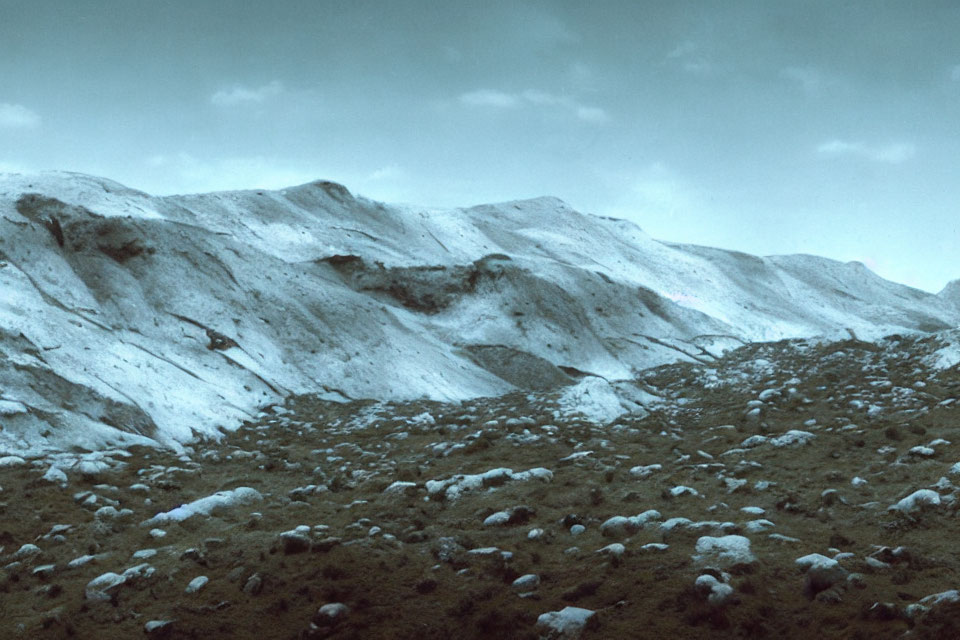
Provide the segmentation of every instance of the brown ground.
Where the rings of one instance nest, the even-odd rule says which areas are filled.
[[[137,638],[149,620],[174,621],[148,637],[189,638],[538,638],[537,616],[571,605],[597,611],[582,638],[835,638],[960,637],[960,605],[940,604],[923,613],[906,609],[922,597],[960,587],[956,490],[949,483],[938,486],[943,505],[911,516],[887,510],[902,497],[938,482],[960,458],[956,444],[936,444],[932,457],[907,453],[938,438],[960,444],[960,422],[952,402],[960,389],[959,371],[933,372],[920,359],[934,343],[911,340],[817,346],[792,342],[748,346],[715,363],[671,365],[642,373],[638,383],[666,400],[648,416],[626,416],[606,428],[556,414],[556,394],[516,395],[457,404],[424,403],[335,405],[300,396],[216,442],[197,443],[181,458],[171,452],[142,448],[109,457],[121,465],[88,477],[61,459],[70,480],[66,489],[40,478],[51,463],[42,459],[0,471],[0,638]],[[699,574],[719,573],[691,559],[699,536],[737,533],[748,537],[757,562],[728,569],[733,600],[713,606],[692,587]],[[141,522],[159,512],[238,485],[261,491],[263,502],[162,526],[167,536],[156,540]],[[553,480],[515,480],[465,493],[455,500],[428,494],[425,482],[500,468],[522,471],[541,466],[553,471]],[[805,575],[793,561],[812,552],[831,556],[848,551],[839,563],[852,575],[817,594],[805,591]],[[120,572],[145,562],[155,569],[153,576],[127,580],[104,602],[85,600],[85,585],[103,572]],[[664,516],[629,536],[604,537],[599,526],[613,515],[633,516],[653,508]],[[776,447],[768,443],[722,456],[756,433],[775,437],[793,428],[815,434],[810,444]],[[312,550],[287,554],[278,535],[301,525],[311,526]],[[342,601],[350,611],[337,625],[310,625],[318,607]],[[722,531],[714,525],[663,532],[659,522],[674,517],[734,523]],[[510,586],[514,578],[531,572],[540,576],[539,590],[522,597]],[[781,391],[764,401],[759,416],[748,416],[748,403],[769,387]],[[135,512],[115,520],[93,514],[107,503]],[[623,542],[627,552],[619,560],[596,552],[612,542]],[[488,514],[512,510],[512,523],[484,527]],[[25,542],[38,545],[41,555],[18,560],[13,555]],[[658,463],[664,467],[643,479],[629,473],[631,467]],[[183,593],[190,580],[204,574],[210,582],[196,594]],[[467,550],[495,546],[513,557],[471,555]],[[747,531],[746,522],[764,517],[776,525],[765,531]],[[417,483],[405,493],[384,493],[397,480]],[[670,497],[669,490],[682,484],[701,495]],[[98,502],[84,507],[74,495],[92,490]],[[57,524],[74,525],[58,540],[46,535]],[[72,569],[66,563],[87,553],[96,559]],[[664,552],[640,549],[650,541],[670,544]],[[139,561],[130,554],[148,547],[159,553]],[[33,575],[35,567],[54,563],[51,575]],[[740,512],[746,505],[764,508],[763,516]],[[723,478],[748,481],[733,492]],[[566,462],[561,459],[583,450],[594,453]],[[587,528],[576,537],[568,529],[576,522]],[[546,533],[535,541],[527,537],[535,526]],[[318,491],[290,492],[308,485],[322,485]],[[868,555],[889,565],[870,566]],[[855,475],[869,483],[852,487]],[[772,532],[797,541],[771,539]]]

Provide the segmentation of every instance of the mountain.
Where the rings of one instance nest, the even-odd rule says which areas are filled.
[[[328,400],[425,398],[448,401],[555,387],[590,374],[617,381],[651,366],[677,361],[711,361],[725,350],[748,342],[812,336],[874,338],[891,333],[931,332],[960,325],[960,307],[950,295],[934,295],[881,279],[862,265],[803,255],[762,258],[726,250],[656,241],[630,222],[579,213],[553,197],[450,210],[388,205],[353,195],[343,186],[324,180],[276,191],[257,190],[157,198],[102,178],[59,172],[34,176],[0,175],[0,450],[21,452],[154,441],[176,446],[196,435],[234,429],[264,406],[291,394],[318,392]]]

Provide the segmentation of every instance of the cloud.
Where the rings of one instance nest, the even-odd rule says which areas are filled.
[[[368,181],[375,182],[387,181],[399,179],[404,176],[403,170],[396,164],[391,164],[379,168],[371,172],[366,178]]]
[[[603,109],[598,107],[582,106],[578,106],[576,109],[576,114],[579,119],[592,123],[604,123],[610,120],[608,113]]]
[[[250,88],[240,85],[236,85],[228,90],[220,90],[213,94],[210,99],[212,104],[223,107],[228,107],[246,104],[259,104],[284,92],[283,84],[278,81],[273,81],[258,88]]]
[[[567,96],[561,96],[540,90],[534,89],[529,89],[519,93],[508,93],[500,91],[484,89],[463,94],[459,97],[460,103],[473,107],[514,108],[525,106],[562,109],[583,121],[595,124],[605,123],[611,119],[609,115],[603,108],[582,104]]]
[[[691,41],[686,41],[677,45],[676,47],[666,54],[666,61],[679,65],[683,70],[691,74],[702,75],[710,73],[714,70],[714,65],[708,58],[699,45]]]
[[[41,117],[33,111],[21,105],[6,103],[0,103],[0,128],[28,129],[40,126],[41,122]]]
[[[798,84],[807,92],[811,93],[819,90],[834,83],[829,78],[816,68],[807,66],[803,67],[792,66],[781,69],[779,73],[780,77]]]
[[[578,44],[581,40],[580,34],[569,27],[564,21],[554,14],[543,8],[534,6],[517,4],[513,24],[513,29],[522,42],[532,44],[539,47],[549,47],[566,46]]]
[[[614,195],[611,204],[603,210],[604,214],[636,221],[643,226],[652,225],[647,231],[668,235],[672,219],[678,215],[688,215],[703,208],[703,198],[694,187],[663,162],[658,161],[628,171],[618,170],[611,171],[598,169],[597,174],[608,192]]]
[[[817,146],[817,152],[823,155],[837,157],[844,156],[857,158],[876,162],[892,164],[901,164],[913,158],[916,154],[916,147],[910,143],[895,143],[879,146],[873,146],[858,142],[853,142],[837,139],[832,139]]]
[[[512,108],[518,106],[520,102],[519,98],[514,95],[495,90],[482,89],[475,91],[463,94],[459,98],[460,102],[466,105],[473,106],[505,108]]]

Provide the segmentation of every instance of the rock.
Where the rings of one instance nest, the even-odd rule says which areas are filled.
[[[199,576],[190,581],[190,582],[186,588],[184,593],[192,594],[197,592],[204,588],[209,581],[209,578],[206,576]]]
[[[95,578],[88,583],[85,589],[85,599],[95,601],[109,601],[120,586],[126,582],[127,578],[121,575],[111,572],[107,572]]]
[[[635,519],[622,516],[613,516],[601,524],[600,529],[601,534],[606,537],[619,538],[624,538],[637,532],[640,527]]]
[[[14,559],[18,560],[35,557],[41,554],[42,552],[38,546],[31,543],[26,543],[19,548],[11,557]]]
[[[511,587],[516,591],[522,593],[526,593],[534,591],[539,588],[541,580],[539,576],[535,574],[526,574],[519,577],[512,582]]]
[[[320,627],[331,627],[337,625],[345,619],[349,612],[349,608],[343,603],[336,602],[323,605],[314,615],[312,621]]]
[[[510,513],[504,511],[500,511],[492,514],[485,519],[483,523],[484,526],[501,526],[507,524],[510,519]]]
[[[408,497],[416,496],[417,492],[417,484],[414,482],[396,481],[384,489],[383,493],[389,495],[407,496]]]
[[[574,640],[580,636],[585,628],[597,626],[595,611],[577,607],[568,606],[561,610],[549,612],[542,614],[538,617],[536,625],[539,630],[545,632],[545,637],[551,640]]]
[[[696,592],[707,600],[711,604],[715,606],[722,606],[730,602],[734,595],[734,591],[731,586],[718,580],[715,576],[709,574],[705,574],[698,577],[695,582],[694,587]]]
[[[264,581],[262,575],[258,573],[255,573],[249,577],[242,588],[243,592],[249,595],[254,596],[258,595],[262,590]]]
[[[806,572],[804,591],[807,596],[811,598],[841,582],[845,581],[849,573],[834,559],[815,553],[798,558],[795,562],[798,567]]]
[[[66,487],[68,483],[68,476],[63,470],[56,466],[51,466],[42,477],[43,480],[51,483],[60,485],[62,487]]]
[[[936,507],[941,504],[941,499],[939,494],[935,491],[928,489],[922,489],[916,491],[902,499],[894,505],[890,506],[888,510],[899,511],[906,514],[916,514]]]
[[[144,633],[152,640],[162,640],[170,637],[174,629],[174,620],[151,620],[144,624]]]
[[[756,559],[750,549],[750,540],[744,536],[734,535],[727,535],[719,537],[703,536],[698,539],[695,547],[697,554],[693,558],[696,563],[702,566],[710,566],[725,570],[731,570],[755,563]]]
[[[311,550],[312,540],[309,534],[309,526],[305,531],[298,527],[297,529],[281,533],[280,537],[283,553],[287,555],[305,552]]]

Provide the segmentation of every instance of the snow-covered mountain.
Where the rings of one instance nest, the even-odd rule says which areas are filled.
[[[261,406],[291,393],[324,391],[329,398],[456,399],[556,386],[588,373],[611,379],[627,378],[640,369],[675,360],[701,360],[748,341],[854,333],[861,339],[894,332],[935,331],[960,325],[960,305],[955,291],[934,295],[881,279],[862,265],[803,255],[762,258],[725,250],[659,242],[629,222],[578,213],[557,199],[545,198],[450,210],[387,205],[354,196],[342,185],[321,181],[281,190],[154,197],[107,180],[78,174],[52,173],[36,176],[0,175],[0,451],[103,446],[147,438],[171,444],[238,425]]]

